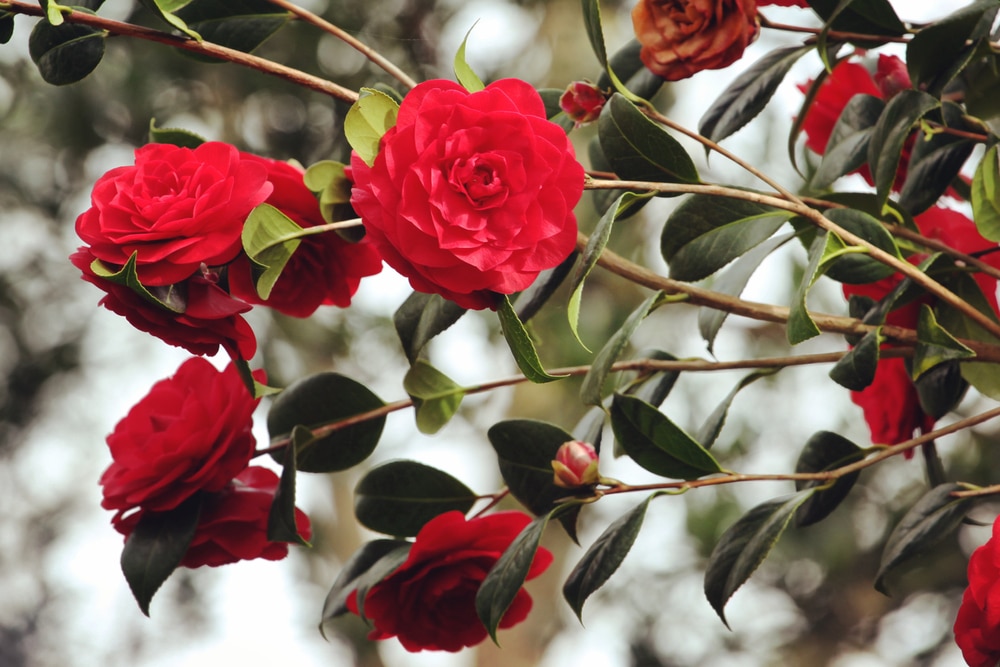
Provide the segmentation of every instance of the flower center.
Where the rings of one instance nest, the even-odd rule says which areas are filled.
[[[492,156],[475,156],[469,159],[461,159],[452,164],[449,174],[449,181],[454,189],[464,194],[472,205],[477,209],[483,209],[494,208],[501,205],[506,201],[508,194],[508,188],[500,173],[503,168],[503,160]]]

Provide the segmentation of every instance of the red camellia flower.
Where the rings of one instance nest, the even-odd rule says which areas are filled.
[[[250,211],[265,200],[271,191],[266,168],[257,160],[246,160],[234,146],[220,142],[207,142],[193,149],[164,144],[149,144],[135,150],[135,164],[110,170],[97,181],[91,196],[92,206],[77,218],[76,231],[95,257],[119,268],[136,252],[138,279],[146,286],[171,285],[185,280],[205,265],[212,267],[230,262],[240,252],[243,224]]]
[[[432,519],[419,532],[405,562],[388,577],[370,589],[364,601],[364,614],[374,625],[369,639],[398,638],[405,649],[414,652],[424,650],[442,650],[454,652],[481,642],[487,637],[487,631],[475,611],[475,596],[484,578],[503,552],[532,520],[526,514],[515,511],[501,512],[467,520],[459,511],[451,511]],[[508,628],[524,620],[533,604],[529,594],[521,588],[506,612],[499,627]],[[527,578],[531,579],[541,574],[553,561],[552,553],[540,547],[531,565]],[[348,610],[358,613],[356,592],[347,599]]]
[[[575,440],[566,442],[558,449],[555,457],[551,462],[554,474],[554,483],[558,486],[566,488],[572,488],[595,485],[599,482],[598,461],[598,453],[592,444],[582,441]]]
[[[268,515],[279,483],[279,476],[269,469],[251,466],[246,468],[218,492],[206,494],[194,536],[180,565],[186,567],[219,566],[243,560],[262,558],[268,560],[281,560],[288,555],[288,543],[267,540]],[[144,512],[140,510],[114,523],[115,528],[127,538],[131,534]],[[311,536],[310,523],[307,514],[295,508],[296,527],[302,539],[309,540]]]
[[[350,243],[333,232],[304,237],[283,270],[266,301],[259,298],[252,278],[249,259],[242,253],[229,269],[229,284],[233,295],[247,302],[269,306],[287,315],[306,318],[322,305],[349,306],[362,277],[376,274],[381,270],[382,262],[374,247],[367,239],[357,243]],[[242,153],[242,159],[262,164],[267,171],[267,179],[274,189],[265,202],[275,207],[304,229],[325,224],[315,195],[303,184],[303,171],[287,163]]]
[[[452,81],[432,80],[420,84],[408,93],[399,109],[397,124],[382,137],[380,152],[370,168],[356,153],[352,157],[353,178],[352,204],[363,220],[367,234],[385,261],[408,279],[415,290],[442,295],[468,309],[497,307],[496,295],[516,293],[531,284],[541,271],[558,265],[573,251],[578,230],[573,210],[583,191],[584,173],[562,128],[546,120],[544,105],[538,93],[524,81],[505,78],[473,94]]]
[[[903,360],[898,358],[887,358],[879,361],[873,383],[860,392],[851,392],[852,400],[863,409],[865,419],[871,432],[872,442],[882,444],[896,444],[912,438],[916,430],[926,431],[933,428],[934,419],[924,414],[921,408],[916,390]],[[923,236],[941,241],[958,251],[968,254],[995,247],[995,244],[982,237],[971,220],[958,211],[940,207],[932,207],[914,219]],[[903,279],[898,273],[873,283],[860,285],[844,284],[843,289],[845,296],[858,295],[867,296],[877,301],[889,294]],[[921,305],[930,301],[925,298],[907,304],[890,312],[886,319],[888,324],[912,329],[916,329]],[[977,272],[975,278],[992,308],[997,311],[997,279]],[[995,253],[984,256],[984,260],[1000,268],[1000,260]],[[908,260],[916,264],[925,258],[915,254]]]
[[[220,373],[209,361],[195,357],[184,362],[172,377],[157,382],[117,425],[107,441],[113,461],[99,480],[103,488],[102,508],[117,510],[116,520],[135,507],[151,511],[172,510],[198,491],[216,492],[223,489],[249,462],[255,447],[255,440],[251,432],[252,414],[259,401],[252,398],[233,364]],[[265,380],[262,370],[254,374],[260,382]]]
[[[107,309],[124,317],[137,329],[151,334],[170,344],[199,355],[215,355],[221,345],[233,358],[250,359],[256,351],[256,338],[251,328],[241,315],[252,308],[246,302],[233,298],[219,287],[213,274],[198,274],[172,287],[179,304],[183,304],[183,312],[176,312],[145,298],[125,285],[112,282],[95,274],[91,267],[95,258],[87,247],[80,247],[69,259],[82,273],[83,279],[107,292],[99,303]]]
[[[866,94],[887,100],[911,85],[905,63],[895,56],[880,54],[875,75],[859,63],[844,60],[838,63],[819,89],[803,121],[802,128],[807,137],[805,146],[819,155],[825,154],[833,128],[847,104],[855,95]],[[896,190],[904,184],[913,141],[912,136],[904,148],[895,183]],[[870,184],[874,183],[868,166],[864,165],[858,171]],[[808,89],[809,83],[798,87],[804,92]]]
[[[759,31],[755,0],[640,0],[632,11],[633,30],[641,46],[640,57],[647,68],[665,80],[674,81],[687,78],[703,70],[724,68],[739,59],[748,45],[757,38]]]
[[[607,100],[607,94],[595,85],[585,81],[577,81],[570,84],[560,97],[559,103],[562,111],[575,122],[577,126],[594,121],[598,118]]]
[[[968,586],[964,594],[954,626],[955,639],[969,667],[995,667],[1000,661],[1000,520],[994,520],[992,537],[983,545],[973,552],[968,565]]]

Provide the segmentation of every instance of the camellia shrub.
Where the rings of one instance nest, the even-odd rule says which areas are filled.
[[[483,82],[465,59],[465,42],[454,59],[455,78],[418,81],[326,20],[283,0],[139,0],[156,28],[105,18],[99,0],[67,4],[0,1],[0,37],[9,42],[17,14],[38,17],[29,40],[31,57],[48,84],[73,84],[99,66],[110,36],[151,40],[235,67],[247,66],[350,104],[342,129],[352,153],[303,167],[151,123],[149,142],[94,183],[89,207],[75,220],[79,247],[70,258],[100,304],[137,328],[194,355],[142,397],[106,438],[112,462],[99,480],[112,526],[125,537],[121,568],[142,612],[174,570],[286,557],[290,545],[308,547],[313,528],[295,500],[296,476],[325,474],[361,466],[378,446],[387,413],[409,409],[420,431],[434,435],[454,416],[465,396],[521,383],[555,386],[566,378],[582,377],[579,402],[591,412],[578,424],[512,418],[487,428],[504,488],[479,495],[454,476],[417,461],[395,460],[368,469],[356,487],[356,522],[385,536],[363,544],[333,582],[317,621],[353,614],[369,621],[371,640],[397,639],[408,651],[458,651],[532,618],[528,579],[559,576],[541,539],[546,531],[563,531],[575,540],[578,518],[607,496],[630,494],[637,502],[578,553],[561,590],[575,615],[618,570],[641,530],[649,503],[761,480],[785,481],[791,493],[761,503],[729,524],[704,565],[704,594],[724,624],[726,604],[788,532],[824,522],[851,494],[861,472],[888,462],[926,467],[928,486],[892,529],[871,583],[887,593],[891,576],[955,531],[978,502],[1000,493],[1000,474],[987,486],[948,476],[935,441],[1000,417],[1000,406],[972,415],[955,413],[970,388],[985,399],[1000,400],[1000,252],[998,0],[974,0],[933,22],[915,25],[885,0],[755,2],[751,0],[640,0],[631,11],[635,38],[614,54],[607,51],[598,0],[581,0],[578,31],[595,52],[593,79],[542,91],[515,77]],[[413,289],[393,318],[407,362],[402,400],[387,404],[361,383],[332,371],[308,375],[285,387],[269,386],[247,313],[257,307],[304,319],[326,305],[348,309],[361,281],[383,270],[400,273]],[[747,472],[711,450],[740,389],[790,366],[807,366],[832,390],[850,392],[871,431],[868,443],[821,429],[802,444],[794,469]],[[699,334],[710,352],[729,314],[782,326],[791,354],[726,362],[630,352],[632,335],[650,314],[678,303],[701,307]],[[250,53],[293,17],[351,43],[394,79],[355,91]],[[493,316],[521,375],[464,388],[431,364],[426,346],[470,310]],[[794,183],[779,183],[723,145],[767,107],[778,87],[807,53],[821,62],[809,80],[794,80],[804,100],[790,121],[790,159],[803,176]],[[1000,562],[995,536],[972,555],[953,635],[969,666],[986,667],[1000,662]],[[543,362],[548,346],[576,345],[580,314],[593,296],[584,287],[594,271],[609,271],[648,295],[581,366],[555,369]],[[746,48],[768,30],[792,33],[801,43],[776,49],[742,68],[714,100],[683,100],[704,106],[698,128],[683,127],[657,109],[662,86],[744,60]],[[734,368],[751,369],[696,436],[686,433],[661,407],[679,373]],[[617,226],[655,198],[680,197],[659,231],[666,274],[608,250]],[[755,271],[782,247],[798,252],[805,264],[789,302],[757,303],[740,297]],[[758,179],[753,188],[708,181],[684,146],[692,141]],[[845,300],[839,314],[813,312],[808,293],[820,279],[840,282]],[[601,475],[601,461],[625,456],[659,481],[635,484]],[[527,329],[542,308],[564,318],[566,333],[535,338]],[[835,350],[797,355],[795,347],[823,332],[844,336]],[[266,395],[268,443],[257,443],[251,431],[252,414]],[[764,16],[770,4],[795,7],[802,24],[773,23]],[[595,125],[585,160],[574,146],[575,132]],[[815,155],[811,169],[798,164],[796,141]],[[597,223],[580,230],[578,214],[593,207]],[[229,357],[223,371],[202,357],[221,352]]]

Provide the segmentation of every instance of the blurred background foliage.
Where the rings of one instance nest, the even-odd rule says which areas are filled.
[[[101,172],[130,160],[131,148],[145,142],[151,118],[161,127],[182,127],[262,155],[308,163],[348,156],[340,129],[346,105],[274,78],[230,65],[204,65],[162,45],[112,38],[103,64],[82,83],[56,88],[44,85],[27,56],[26,41],[33,19],[18,17],[14,40],[0,49],[0,362],[0,666],[197,664],[178,647],[228,637],[217,571],[177,571],[147,620],[136,612],[114,562],[95,570],[87,559],[95,533],[112,553],[119,543],[100,508],[97,479],[109,460],[102,438],[158,377],[149,358],[176,353],[96,308],[98,293],[81,282],[65,257],[77,246],[72,222],[88,205],[89,189]],[[700,490],[654,502],[636,548],[618,573],[586,606],[583,629],[561,599],[559,570],[532,583],[537,608],[527,624],[502,634],[503,651],[488,645],[458,656],[414,656],[365,643],[361,623],[340,625],[328,644],[313,630],[326,590],[342,563],[364,538],[349,512],[356,472],[310,479],[302,502],[313,518],[316,547],[266,568],[292,571],[294,582],[279,587],[294,611],[292,641],[275,631],[274,640],[305,647],[297,664],[378,665],[600,665],[629,667],[740,665],[953,665],[958,658],[949,634],[970,550],[985,539],[984,529],[965,528],[892,585],[891,599],[871,588],[882,543],[900,515],[925,488],[920,461],[893,460],[865,474],[849,500],[821,525],[788,532],[777,550],[729,605],[730,632],[717,620],[701,593],[702,564],[722,531],[750,506],[791,489],[781,483]],[[475,20],[482,19],[470,41],[469,60],[484,79],[515,75],[543,88],[598,75],[575,0],[350,0],[301,3],[374,46],[416,78],[450,77],[452,53]],[[387,400],[399,399],[405,362],[391,327],[391,313],[407,292],[386,277],[361,293],[350,310],[327,309],[306,321],[255,313],[253,322],[272,384],[283,385],[311,372],[334,369],[371,386]],[[761,472],[789,471],[809,434],[827,428],[865,445],[868,436],[859,412],[819,368],[801,368],[757,382],[738,397],[717,448],[729,468]],[[568,382],[471,399],[438,439],[419,436],[409,415],[395,415],[376,458],[410,457],[452,469],[484,493],[499,485],[485,430],[504,416],[544,419],[570,430],[584,412],[576,396],[578,382]],[[258,54],[353,88],[394,82],[334,38],[294,22],[264,45]],[[469,315],[432,348],[432,361],[464,383],[511,375],[514,369],[490,313]],[[599,346],[644,296],[631,284],[595,271],[587,286],[581,332],[591,347]],[[777,105],[732,140],[740,154],[794,184],[782,146],[793,107]],[[742,375],[721,373],[682,378],[663,409],[693,432]],[[679,305],[660,310],[641,327],[635,349],[656,347],[680,356],[706,356],[690,307]],[[551,366],[587,363],[591,355],[570,339],[559,293],[533,322],[544,361]],[[952,478],[985,483],[987,470],[997,469],[996,428],[985,428],[942,451]],[[660,200],[616,231],[612,248],[658,269],[658,231],[672,202]],[[731,321],[716,345],[720,359],[787,354],[782,331],[772,325]],[[706,73],[699,88],[678,84],[658,97],[659,107],[693,123],[731,74]],[[641,499],[616,497],[586,508],[579,533],[585,548],[612,519]],[[793,251],[756,285],[762,300],[785,303],[799,257]],[[603,3],[609,44],[620,45],[630,37],[629,2]],[[547,538],[564,576],[583,552],[553,529]],[[149,25],[152,19],[128,3],[111,0],[101,14]],[[259,628],[241,627],[244,634],[279,626],[266,599],[256,599]],[[843,305],[835,286],[816,293],[816,309],[841,313]],[[602,472],[640,483],[643,473],[611,461],[608,446]],[[740,184],[745,177],[713,161],[705,177]],[[825,335],[795,351],[842,350],[844,341]],[[594,225],[596,214],[586,197],[578,212],[584,231]],[[767,35],[743,59],[749,63],[776,44]],[[581,157],[593,132],[586,128],[575,134]],[[977,398],[970,397],[959,411],[972,413]]]

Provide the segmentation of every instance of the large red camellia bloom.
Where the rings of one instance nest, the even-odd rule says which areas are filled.
[[[687,78],[703,70],[724,68],[739,59],[748,45],[758,37],[760,27],[757,17],[755,0],[640,0],[632,11],[633,28],[637,39],[641,45],[640,58],[648,69],[665,80],[674,81]]]
[[[103,490],[102,507],[117,511],[115,520],[135,508],[151,511],[166,511],[174,508],[196,493],[221,491],[248,464],[255,448],[255,440],[251,432],[252,414],[259,400],[252,398],[233,364],[220,373],[209,361],[195,356],[183,363],[173,377],[157,382],[117,425],[106,440],[113,460],[100,479]],[[260,382],[265,380],[262,370],[254,374]]]
[[[99,304],[111,311],[124,317],[135,328],[153,335],[168,343],[198,355],[215,355],[221,345],[233,358],[250,359],[256,351],[256,340],[252,328],[241,315],[252,308],[248,303],[232,297],[218,285],[214,273],[198,274],[170,288],[178,306],[183,306],[183,312],[176,312],[147,299],[125,285],[113,282],[94,273],[91,266],[95,259],[89,248],[81,247],[69,259],[82,273],[82,278],[106,292]]]
[[[919,402],[918,394],[902,358],[886,358],[879,361],[873,383],[862,391],[851,392],[852,400],[863,409],[865,419],[870,429],[872,442],[882,444],[896,444],[912,438],[917,430],[927,431],[933,428],[934,419],[924,414]],[[942,207],[933,207],[914,218],[919,230],[926,237],[938,240],[963,253],[970,254],[996,246],[981,236],[972,221],[960,212]],[[889,294],[903,279],[898,273],[874,283],[842,286],[845,296],[858,295],[867,296],[877,301]],[[886,319],[888,324],[912,329],[916,329],[921,305],[930,301],[925,298],[904,305],[890,312]],[[992,308],[997,313],[997,279],[977,272],[975,278]],[[984,260],[1000,268],[1000,259],[994,252],[985,256]],[[917,264],[925,258],[921,255],[914,255],[908,260]]]
[[[248,258],[242,252],[229,269],[229,284],[233,295],[249,303],[262,304],[294,317],[308,317],[321,305],[349,306],[362,277],[377,274],[382,268],[381,258],[367,238],[358,243],[349,243],[333,231],[304,237],[283,270],[267,300],[260,299],[255,287]],[[303,171],[288,163],[243,153],[243,159],[261,164],[267,171],[267,179],[274,189],[265,202],[275,207],[301,227],[308,228],[325,224],[316,196],[303,184]]]
[[[279,482],[278,474],[265,468],[252,466],[246,468],[218,492],[206,494],[194,536],[180,565],[185,567],[218,566],[252,559],[279,560],[288,555],[288,543],[267,540],[268,516]],[[132,532],[142,516],[142,510],[115,522],[114,527],[127,538]],[[296,529],[303,539],[309,540],[311,536],[310,523],[307,514],[295,508]]]
[[[964,594],[954,626],[955,639],[969,667],[995,667],[1000,661],[1000,520],[994,520],[992,537],[983,545],[973,552],[968,565],[968,586]]]
[[[408,651],[441,650],[454,652],[481,642],[487,637],[487,631],[475,611],[475,596],[486,575],[504,551],[532,519],[518,511],[501,512],[467,520],[458,510],[436,516],[420,530],[405,562],[388,577],[370,589],[364,601],[364,614],[374,625],[369,639],[397,638]],[[524,620],[533,604],[529,594],[521,588],[506,612],[499,627],[508,628]],[[553,561],[552,553],[540,547],[531,565],[527,578],[531,579],[541,574]],[[356,592],[347,599],[348,610],[358,613]]]
[[[558,265],[572,252],[578,234],[573,208],[583,192],[584,173],[562,128],[546,120],[544,105],[538,93],[526,82],[505,78],[473,94],[452,81],[432,80],[420,84],[407,94],[399,110],[397,124],[382,137],[380,152],[370,168],[356,153],[352,157],[354,184],[351,203],[364,222],[366,232],[385,261],[421,292],[438,294],[471,309],[496,308],[498,294],[512,294],[529,286],[541,271]]]
[[[96,182],[91,196],[92,206],[77,218],[76,231],[95,257],[117,268],[125,265],[135,252],[139,281],[148,286],[171,285],[185,280],[205,265],[210,267],[229,263],[240,252],[243,223],[252,209],[266,199],[272,188],[267,179],[267,170],[259,161],[245,159],[235,147],[222,142],[207,142],[193,149],[164,144],[148,144],[135,150],[135,164],[112,169]]]

